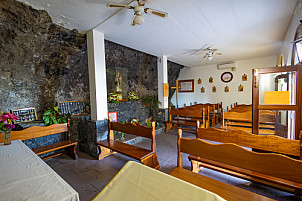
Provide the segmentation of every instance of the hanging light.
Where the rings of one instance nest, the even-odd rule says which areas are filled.
[[[135,24],[139,24],[139,25],[143,24],[144,20],[143,16],[140,14],[136,14],[136,16],[134,18],[134,22]]]
[[[212,60],[213,59],[212,54],[211,52],[206,53],[208,54],[208,55],[207,59],[210,60]]]

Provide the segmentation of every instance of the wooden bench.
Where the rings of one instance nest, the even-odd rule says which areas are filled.
[[[228,112],[224,112],[223,110],[222,114],[223,118],[222,125],[220,128],[226,130],[243,130],[252,133],[252,112],[248,111],[240,112],[234,112],[232,111]],[[275,116],[276,115],[264,112],[260,114],[259,119],[259,134],[267,134],[274,135],[275,133]]]
[[[169,121],[165,122],[166,127],[166,131],[168,131],[172,129],[176,129],[181,128],[188,131],[192,132],[196,132],[197,125],[197,121],[201,121],[201,125],[205,125],[205,127],[209,127],[209,120],[205,120],[206,112],[204,108],[200,109],[193,110],[189,110],[185,108],[171,110],[170,106],[169,108]]]
[[[49,145],[33,149],[31,150],[34,152],[38,155],[40,155],[51,152],[59,150],[64,149],[64,151],[47,156],[41,159],[46,160],[50,158],[64,154],[66,154],[76,160],[77,159],[77,155],[75,150],[77,145],[76,141],[71,140],[69,119],[68,118],[68,122],[63,124],[55,124],[48,126],[43,127],[41,126],[36,126],[30,127],[20,131],[11,131],[11,140],[18,140],[18,139],[23,141],[26,140],[38,138],[55,134],[62,133],[66,133],[67,135],[67,140],[56,143]]]
[[[151,129],[150,127],[135,125],[128,123],[113,122],[111,116],[109,119],[109,130],[107,139],[97,142],[98,147],[100,152],[98,158],[100,160],[116,152],[117,152],[140,161],[142,163],[147,166],[157,169],[161,168],[160,167],[157,157],[156,151],[155,130],[155,124],[153,121]],[[132,145],[130,145],[120,141],[114,140],[114,136],[113,131],[117,131],[142,137],[148,138],[152,140],[151,145],[151,150],[149,150]]]
[[[191,162],[191,167],[193,172],[199,172],[200,168],[204,167],[230,175],[244,179],[261,183],[281,189],[286,191],[295,192],[299,195],[302,188],[302,161],[291,158],[285,155],[293,156],[302,159],[302,154],[301,150],[302,140],[292,140],[275,136],[264,136],[252,134],[240,130],[234,131],[223,131],[213,128],[206,129],[202,128],[198,128],[197,133],[197,138],[219,142],[226,143],[229,144],[217,145],[209,145],[206,143],[202,149],[203,154],[198,154],[190,153],[189,158]],[[275,153],[260,153],[247,150],[239,146],[247,147],[259,150],[273,152]]]
[[[178,129],[178,150],[177,167],[169,174],[180,179],[207,190],[212,192],[218,195],[227,200],[234,201],[245,201],[249,200],[266,201],[271,201],[272,199],[257,194],[225,183],[196,173],[190,171],[183,168],[182,161],[182,153],[195,154],[202,154],[203,150],[203,144],[199,144],[201,140],[197,140],[195,139],[191,140],[182,138],[182,131]]]
[[[216,125],[217,122],[218,124],[218,119],[217,110],[215,104],[195,104],[197,105],[184,106],[185,109],[190,110],[205,110],[205,117],[207,121],[209,121],[210,126],[208,127],[212,126],[212,127]]]

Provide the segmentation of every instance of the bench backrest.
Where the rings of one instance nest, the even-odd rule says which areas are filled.
[[[225,144],[212,144],[204,141],[200,139],[190,139],[182,138],[182,132],[179,128],[178,133],[178,166],[182,168],[182,156],[181,152],[204,158],[211,160],[238,167],[263,174],[280,178],[288,180],[295,182],[302,183],[302,161],[291,158],[280,154],[268,153],[257,153],[243,148],[238,145],[229,143]]]
[[[187,109],[183,108],[185,109],[177,109],[169,110],[169,116],[174,115],[190,117],[196,117],[200,118],[205,116],[205,112],[206,112],[205,108],[198,109],[194,110]]]
[[[224,112],[223,110],[223,120],[240,121],[248,122],[252,122],[252,113],[251,111],[241,112]],[[264,112],[259,115],[259,122],[262,123],[275,124],[275,115],[273,114],[268,113]]]
[[[219,142],[224,143],[233,143],[241,146],[273,152],[282,154],[286,154],[294,156],[299,156],[302,160],[302,155],[301,151],[302,141],[300,140],[293,140],[280,137],[271,135],[261,135],[251,134],[247,132],[240,130],[225,131],[214,128],[197,128],[197,132],[196,137],[202,139]]]
[[[151,150],[154,151],[156,151],[155,135],[156,134],[155,127],[155,122],[152,122],[151,127],[148,127],[140,125],[134,125],[131,123],[126,123],[114,122],[112,121],[112,117],[109,118],[109,123],[108,127],[109,127],[108,139],[114,139],[113,135],[113,131],[117,131],[142,137],[148,138],[152,140],[151,146]]]
[[[67,132],[67,136],[69,141],[70,139],[70,128],[69,121],[68,119],[68,123],[60,124],[55,124],[48,126],[43,127],[41,126],[33,126],[20,131],[11,131],[11,140],[20,140],[22,141],[30,139],[42,137],[54,134],[60,133]],[[0,135],[0,142],[3,142],[3,136]]]

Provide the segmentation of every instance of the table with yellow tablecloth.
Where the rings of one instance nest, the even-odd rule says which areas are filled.
[[[171,201],[181,200],[192,201],[198,200],[209,201],[223,201],[224,199],[217,195],[211,192],[169,175],[136,162],[130,160],[119,172],[111,181],[94,199],[94,201],[111,201],[115,200],[124,201],[154,201],[158,200]]]

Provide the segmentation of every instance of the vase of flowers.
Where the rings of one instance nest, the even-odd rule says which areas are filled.
[[[15,114],[11,113],[5,113],[0,111],[0,131],[2,132],[3,136],[4,145],[8,145],[11,144],[10,136],[11,132],[11,130],[15,128],[15,124],[14,126],[13,121],[19,120],[18,119],[18,118]]]
[[[127,97],[129,101],[137,101],[138,99],[137,95],[133,92],[132,91],[128,92],[128,93]]]

